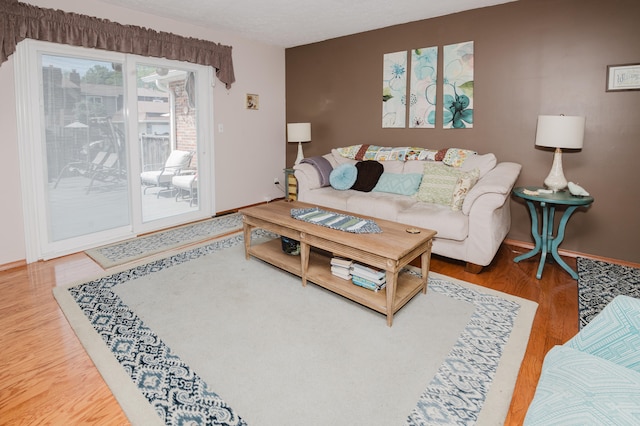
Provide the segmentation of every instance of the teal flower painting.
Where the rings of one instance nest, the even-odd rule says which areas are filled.
[[[435,128],[436,89],[437,73],[438,47],[412,49],[411,60],[410,106],[410,115],[409,128]]]
[[[406,99],[407,77],[407,51],[403,51],[392,53],[384,54],[383,72],[382,111],[382,128],[401,128],[405,127],[406,119]]]
[[[443,89],[443,128],[448,129],[473,128],[473,91],[474,79],[473,75],[474,67],[474,41],[444,46],[443,53],[444,68]]]

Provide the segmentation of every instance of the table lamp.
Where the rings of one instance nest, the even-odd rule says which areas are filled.
[[[304,158],[302,147],[302,143],[311,142],[311,123],[287,123],[287,141],[290,143],[298,142],[298,150],[297,157],[295,161],[296,165],[300,163]]]
[[[556,116],[542,115],[538,117],[536,138],[535,145],[538,146],[555,148],[554,158],[551,170],[544,182],[545,186],[555,192],[559,191],[567,187],[567,181],[564,177],[562,163],[562,148],[569,149],[581,149],[583,144],[585,117],[560,115]]]

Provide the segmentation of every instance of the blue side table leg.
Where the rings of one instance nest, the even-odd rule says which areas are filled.
[[[572,214],[579,206],[571,206],[566,210],[561,219],[556,237],[552,241],[551,248],[551,252],[553,257],[559,265],[569,273],[573,279],[578,279],[578,274],[569,267],[563,259],[561,259],[558,253],[558,248],[563,240],[565,235],[565,229],[569,218]]]
[[[532,223],[531,231],[535,243],[535,247],[530,251],[514,258],[514,262],[517,263],[528,258],[532,257],[541,251],[542,245],[540,236],[538,228],[538,217],[535,205],[532,201],[526,200],[529,210]]]
[[[536,276],[537,279],[540,279],[546,262],[547,255],[549,251],[549,236],[552,232],[553,226],[553,217],[554,211],[553,206],[550,211],[546,202],[541,202],[542,210],[542,217],[543,221],[541,235],[542,239],[541,243],[542,251],[540,259],[539,265]]]

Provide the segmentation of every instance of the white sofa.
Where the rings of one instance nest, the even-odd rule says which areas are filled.
[[[383,192],[365,192],[349,189],[341,191],[322,183],[323,178],[316,165],[303,162],[293,167],[298,187],[298,200],[320,206],[348,211],[356,215],[360,214],[436,230],[432,253],[466,262],[467,271],[478,273],[491,262],[510,228],[511,220],[509,202],[511,190],[521,170],[521,165],[510,162],[498,163],[494,154],[469,155],[459,167],[461,171],[479,169],[479,180],[467,193],[460,210],[453,210],[451,206],[420,201],[414,196]],[[422,173],[427,163],[441,163],[429,160],[379,161],[384,166],[384,173],[399,174]],[[355,164],[359,161],[342,155],[336,148],[330,153],[322,156],[335,168],[345,163]]]

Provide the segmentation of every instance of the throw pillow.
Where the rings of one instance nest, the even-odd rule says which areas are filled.
[[[467,157],[477,153],[474,151],[456,148],[449,148],[446,153],[442,161],[446,164],[453,167],[460,167]]]
[[[347,163],[345,163],[333,169],[330,174],[329,178],[330,184],[334,189],[339,190],[346,190],[352,187],[355,182],[356,182],[358,171],[355,165]]]
[[[421,183],[416,196],[417,200],[432,203],[449,206],[453,206],[453,195],[460,178],[471,172],[463,172],[462,170],[448,166],[442,163],[426,163],[424,167],[424,171]]]
[[[437,151],[434,157],[434,160],[437,161],[443,161],[444,157],[445,157],[448,150],[448,148],[444,148]]]
[[[384,170],[383,165],[379,162],[370,160],[368,161],[363,161],[356,163],[355,167],[357,168],[357,177],[355,182],[351,188],[352,189],[365,192],[370,192],[376,185]]]
[[[453,192],[457,183],[459,172],[455,169],[446,165],[442,164],[425,164],[423,176],[416,198],[420,201],[450,206],[452,202]]]
[[[453,211],[457,211],[461,210],[465,198],[469,191],[477,182],[479,180],[480,172],[479,167],[467,172],[462,172],[459,177],[453,192],[452,202],[451,206]]]
[[[422,175],[418,173],[402,174],[384,172],[380,177],[379,181],[373,189],[372,192],[382,192],[391,193],[410,196],[416,193],[422,179]]]

